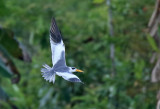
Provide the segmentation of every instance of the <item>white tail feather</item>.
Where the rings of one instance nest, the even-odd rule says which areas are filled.
[[[46,64],[43,65],[44,68],[41,68],[42,76],[42,78],[43,76],[46,81],[53,82],[54,84],[55,80],[55,74],[56,73],[52,72],[51,71],[52,68]]]

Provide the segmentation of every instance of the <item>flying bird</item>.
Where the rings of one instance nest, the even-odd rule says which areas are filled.
[[[65,54],[65,46],[63,42],[61,33],[58,27],[54,18],[52,18],[52,20],[50,30],[50,41],[52,56],[52,61],[53,67],[51,67],[46,64],[43,65],[44,68],[41,68],[42,76],[46,81],[53,82],[54,84],[55,80],[55,76],[57,75],[60,76],[66,80],[72,82],[78,82],[82,83],[80,79],[75,75],[74,76],[73,72],[83,72],[83,71],[78,69],[74,67],[69,67],[66,65]]]

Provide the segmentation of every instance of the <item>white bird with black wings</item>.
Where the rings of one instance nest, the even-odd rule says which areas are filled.
[[[55,80],[55,76],[57,75],[62,77],[66,80],[72,82],[81,82],[81,81],[77,76],[72,73],[73,72],[84,72],[81,70],[77,69],[74,67],[69,67],[66,65],[65,56],[65,46],[63,42],[62,37],[57,25],[56,26],[56,22],[54,18],[52,18],[52,21],[50,29],[50,40],[52,55],[52,61],[53,67],[51,67],[45,64],[42,66],[45,67],[41,69],[42,74],[45,80],[50,81],[48,82],[53,82],[54,84]]]

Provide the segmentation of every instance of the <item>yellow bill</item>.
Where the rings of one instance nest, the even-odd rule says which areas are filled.
[[[84,72],[82,70],[76,69],[77,72]]]

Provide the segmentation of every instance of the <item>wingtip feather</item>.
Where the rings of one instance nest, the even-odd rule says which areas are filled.
[[[56,21],[54,17],[53,17],[51,21],[50,34],[50,39],[55,43],[60,43],[61,41],[62,40],[60,31],[56,23]]]

